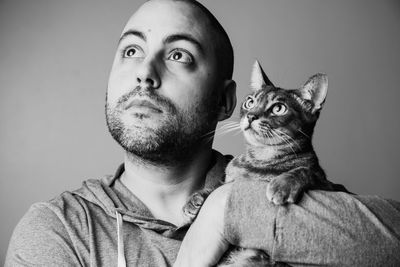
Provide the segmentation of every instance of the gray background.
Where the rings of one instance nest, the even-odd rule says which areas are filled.
[[[118,37],[127,19],[142,1],[102,1],[0,0],[0,123],[0,210],[1,218],[0,241],[0,264],[3,260],[12,229],[33,202],[50,199],[63,191],[79,187],[83,179],[98,177],[114,172],[118,164],[122,162],[122,153],[106,129],[103,109],[106,85]],[[399,112],[400,56],[400,1],[344,0],[328,1],[306,0],[279,1],[203,0],[204,4],[218,17],[231,37],[236,53],[234,77],[238,84],[238,98],[242,98],[247,93],[251,67],[255,58],[259,59],[274,84],[289,88],[299,87],[309,76],[317,72],[326,72],[329,77],[329,91],[327,101],[316,129],[314,144],[323,166],[331,179],[347,186],[351,191],[361,194],[375,194],[400,201],[400,181],[398,173],[400,144],[398,137],[400,128]],[[216,138],[215,147],[225,153],[239,154],[243,149],[241,135],[228,134]]]

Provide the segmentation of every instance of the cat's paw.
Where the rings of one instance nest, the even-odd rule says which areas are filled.
[[[267,191],[266,193],[267,199],[271,202],[276,205],[281,205],[289,203],[295,203],[303,190],[303,186],[302,182],[295,178],[290,176],[279,176],[272,179],[269,183],[267,187]]]
[[[186,223],[190,223],[193,222],[205,200],[210,193],[211,192],[207,190],[203,190],[195,193],[191,196],[188,202],[184,205],[183,210],[183,215]]]

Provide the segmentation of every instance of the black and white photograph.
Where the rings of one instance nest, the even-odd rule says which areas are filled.
[[[248,0],[122,0],[116,1],[0,0],[0,214],[0,263],[7,267],[20,266],[110,266],[199,267],[346,266],[353,267],[400,266],[400,129],[400,2],[396,0]]]

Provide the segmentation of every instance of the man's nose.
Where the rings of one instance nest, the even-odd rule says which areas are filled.
[[[138,67],[136,75],[137,75],[137,82],[138,82],[140,86],[156,89],[160,87],[161,83],[155,60],[148,60],[144,59]]]

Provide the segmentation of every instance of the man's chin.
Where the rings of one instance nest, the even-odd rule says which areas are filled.
[[[146,128],[142,126],[143,128],[132,129],[123,136],[119,143],[123,147],[126,152],[139,160],[143,162],[147,162],[154,165],[161,165],[170,166],[175,164],[179,164],[188,160],[198,146],[198,139],[193,135],[188,135],[178,131],[169,131],[162,127],[156,129]]]
[[[139,161],[154,165],[163,165],[167,166],[176,164],[183,161],[187,156],[186,149],[183,147],[177,147],[175,142],[169,142],[157,143],[155,139],[148,140],[148,135],[146,139],[142,139],[140,143],[132,143],[127,146],[123,147],[130,157],[135,158]]]
[[[143,124],[150,125],[152,124],[157,125],[165,119],[162,113],[146,112],[133,111],[128,113],[127,113],[122,116],[122,121],[124,121],[125,125],[132,125],[132,124],[136,125],[141,123]]]

